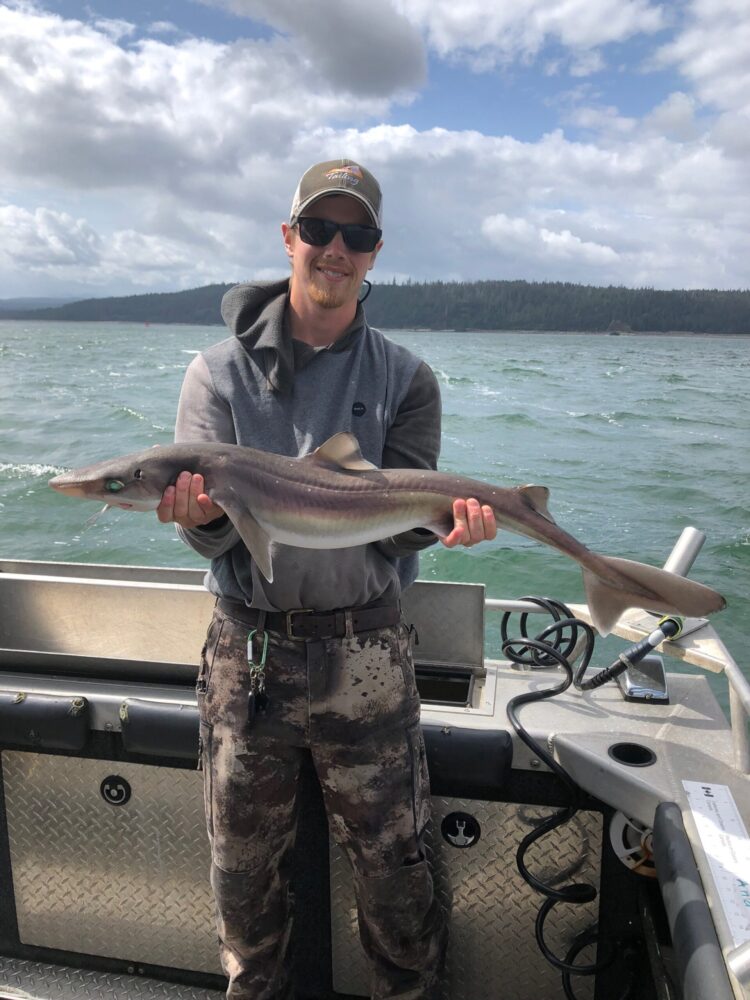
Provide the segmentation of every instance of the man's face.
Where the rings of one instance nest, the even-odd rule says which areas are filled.
[[[367,272],[373,265],[382,242],[372,252],[361,253],[350,250],[345,244],[341,233],[337,232],[330,244],[322,247],[308,245],[301,240],[298,230],[283,224],[282,229],[286,250],[292,265],[292,282],[296,292],[304,294],[318,306],[329,309],[339,308],[355,301]],[[373,224],[366,210],[355,198],[344,195],[322,197],[301,213],[307,217],[326,219],[340,223]]]

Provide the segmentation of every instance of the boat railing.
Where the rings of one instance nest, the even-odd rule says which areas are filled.
[[[0,668],[128,679],[155,683],[194,682],[195,650],[201,646],[214,601],[203,586],[203,570],[129,566],[69,564],[0,560]],[[419,582],[403,594],[404,620],[418,622],[420,633],[414,656],[419,665],[446,671],[463,671],[471,679],[481,678],[486,669],[484,642],[486,614],[500,612],[538,614],[541,608],[528,601],[487,598],[483,584]],[[750,773],[750,683],[707,619],[686,619],[682,635],[659,646],[657,652],[726,677],[734,768],[742,774]],[[688,571],[706,536],[692,527],[684,529],[664,568],[685,575]],[[631,609],[618,621],[613,634],[637,643],[653,631],[656,619],[648,612]],[[590,623],[588,606],[569,605],[574,615]],[[137,628],[125,624],[138,622]]]
[[[665,655],[724,676],[728,686],[730,722],[732,737],[734,767],[741,773],[750,774],[750,682],[707,619],[688,619],[683,634],[656,647],[656,651]],[[666,570],[686,576],[705,540],[705,534],[692,527],[687,527],[683,531],[664,566]],[[613,634],[630,641],[638,642],[654,629],[655,618],[647,612],[633,610],[624,614],[613,630]],[[529,601],[485,598],[485,607],[488,612],[548,614],[542,607]],[[569,609],[578,617],[590,624],[591,620],[587,605],[572,604]]]

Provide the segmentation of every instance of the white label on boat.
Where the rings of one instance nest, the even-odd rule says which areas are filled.
[[[724,913],[736,946],[750,940],[750,839],[728,785],[683,781],[700,840],[709,862],[714,881],[718,890]]]

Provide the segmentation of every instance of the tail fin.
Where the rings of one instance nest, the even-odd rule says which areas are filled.
[[[629,560],[596,554],[595,558],[596,568],[584,568],[583,573],[587,601],[594,625],[602,636],[609,634],[623,612],[630,607],[694,617],[701,617],[725,607],[726,601],[719,593],[704,585],[667,571]]]

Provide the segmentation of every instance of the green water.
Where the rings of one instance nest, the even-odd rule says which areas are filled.
[[[720,635],[749,676],[750,662],[745,653],[750,587],[750,502],[747,489],[750,459],[750,339],[725,337],[609,336],[496,333],[420,333],[400,330],[389,335],[427,359],[439,377],[444,407],[442,468],[506,485],[536,481],[551,488],[550,509],[558,522],[594,550],[661,565],[684,526],[695,525],[708,537],[691,575],[725,594],[730,606],[715,619]],[[183,372],[194,353],[224,336],[219,327],[1,322],[0,330],[0,558],[198,567],[204,563],[152,515],[110,511],[89,528],[84,525],[95,506],[67,500],[48,489],[45,481],[58,471],[169,440]],[[454,552],[435,547],[422,556],[423,579],[483,582],[491,598],[543,594],[574,602],[584,600],[579,567],[545,546],[504,533],[494,543]],[[490,652],[497,653],[496,627],[488,635]]]

